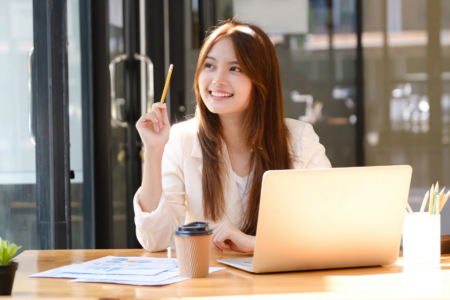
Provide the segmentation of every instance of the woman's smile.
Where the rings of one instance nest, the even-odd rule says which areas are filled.
[[[228,99],[234,96],[234,94],[226,92],[227,91],[219,90],[210,90],[209,93],[212,99],[218,101],[220,101]]]

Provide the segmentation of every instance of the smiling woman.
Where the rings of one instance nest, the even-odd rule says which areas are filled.
[[[223,115],[243,113],[247,107],[250,99],[252,87],[252,83],[249,77],[243,73],[237,60],[232,39],[227,36],[217,42],[206,57],[202,70],[199,77],[200,93],[203,100],[209,111],[213,113]]]
[[[196,117],[189,121],[177,124],[170,128],[165,104],[155,103],[152,111],[143,115],[136,125],[145,147],[145,161],[142,185],[136,194],[134,204],[138,239],[144,248],[150,251],[160,251],[173,243],[173,231],[182,223],[182,218],[186,213],[186,223],[197,221],[208,221],[213,232],[212,247],[219,251],[228,250],[252,252],[254,247],[263,173],[269,170],[319,168],[332,167],[311,125],[297,120],[285,119],[279,66],[274,47],[266,34],[257,26],[231,21],[227,21],[212,30],[205,41],[199,56],[194,84],[197,104]]]

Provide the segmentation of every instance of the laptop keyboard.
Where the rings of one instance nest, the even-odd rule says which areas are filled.
[[[253,264],[252,260],[251,262],[242,262],[242,264],[250,266],[254,265]]]

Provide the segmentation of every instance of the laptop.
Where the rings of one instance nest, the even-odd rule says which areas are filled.
[[[268,171],[263,178],[255,248],[253,257],[217,260],[218,262],[253,273],[264,273],[344,268],[386,265],[395,263],[398,258],[406,206],[411,180],[412,170],[410,166],[385,166],[381,167],[369,167]]]

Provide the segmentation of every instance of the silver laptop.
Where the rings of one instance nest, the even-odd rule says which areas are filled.
[[[253,257],[233,259],[220,259],[219,262],[253,273],[262,273],[388,265],[395,263],[398,257],[406,206],[410,185],[412,170],[411,166],[388,166],[386,167],[372,167],[271,171],[266,172],[263,179],[255,249]]]

